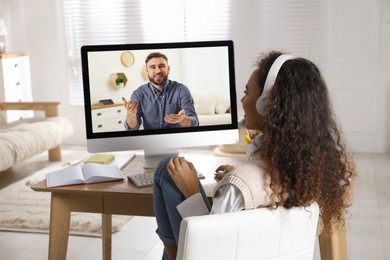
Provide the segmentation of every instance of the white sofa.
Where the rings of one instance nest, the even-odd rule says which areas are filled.
[[[225,124],[230,124],[231,122],[230,105],[230,101],[228,97],[222,97],[214,95],[193,95],[195,110],[197,114],[199,121],[200,126],[214,125]]]
[[[45,117],[40,117],[28,118],[8,123],[5,121],[0,122],[0,171],[3,171],[11,167],[16,163],[20,162],[44,151],[48,150],[48,159],[51,161],[57,161],[61,160],[61,144],[65,138],[73,134],[73,126],[69,119],[64,117],[59,117],[57,113],[59,102],[0,102],[0,111],[11,110],[41,110],[45,111]]]

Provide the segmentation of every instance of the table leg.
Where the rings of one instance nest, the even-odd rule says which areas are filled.
[[[59,145],[49,150],[48,151],[48,160],[51,161],[60,161],[61,159],[61,145]]]
[[[102,216],[102,239],[103,245],[102,243],[103,249],[103,260],[111,260],[111,255],[112,235],[112,215],[103,213]]]
[[[55,193],[53,192],[51,195],[51,205],[50,222],[49,245],[49,260],[65,260],[66,258],[68,242],[71,212],[70,211],[69,194]]]

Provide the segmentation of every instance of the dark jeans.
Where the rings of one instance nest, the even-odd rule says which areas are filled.
[[[160,162],[156,170],[154,178],[153,196],[154,206],[154,210],[158,227],[156,231],[160,238],[165,244],[174,245],[178,244],[180,225],[182,218],[175,207],[185,200],[183,195],[172,180],[167,171],[167,165],[171,157],[167,157]],[[202,186],[199,181],[200,192],[210,210],[210,205],[206,195]],[[163,259],[168,259],[164,251]]]

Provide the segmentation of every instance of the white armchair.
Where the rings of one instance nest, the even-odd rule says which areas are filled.
[[[287,210],[281,207],[276,210],[270,210],[266,208],[237,212],[193,217],[189,217],[182,220],[180,231],[177,258],[177,260],[232,260],[271,259],[312,260],[315,246],[317,226],[319,215],[319,208],[317,203],[313,203],[309,208],[294,208]]]

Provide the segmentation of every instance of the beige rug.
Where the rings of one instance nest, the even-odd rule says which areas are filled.
[[[49,233],[50,215],[50,193],[33,191],[28,185],[44,179],[46,173],[68,166],[71,162],[67,163],[62,163],[50,166],[13,185],[1,191],[0,198],[0,231],[10,231],[44,233]],[[89,213],[81,213],[73,212],[71,216],[70,234],[74,235],[95,236],[101,236],[101,214]],[[117,232],[128,221],[133,217],[130,216],[113,215],[112,220],[112,233]]]

